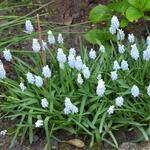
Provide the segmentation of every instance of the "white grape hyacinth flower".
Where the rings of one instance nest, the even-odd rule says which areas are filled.
[[[85,79],[89,79],[91,74],[89,68],[88,67],[84,67],[82,70],[83,75]]]
[[[48,33],[48,42],[51,46],[52,45],[56,43],[55,38],[51,30],[50,30],[46,33]]]
[[[147,88],[147,93],[150,98],[150,83]]]
[[[48,104],[48,100],[46,98],[42,98],[44,99],[41,99],[41,105],[43,108],[47,108],[49,103]]]
[[[70,54],[68,56],[68,65],[72,68],[76,67],[75,66],[75,61],[76,63],[75,56],[76,55]]]
[[[34,30],[34,28],[30,20],[26,20],[25,25],[25,29],[26,33],[31,34]]]
[[[2,130],[1,132],[0,130],[0,135],[5,136],[7,132],[7,130]]]
[[[118,29],[117,38],[118,40],[123,41],[125,39],[125,35],[123,30],[122,29]]]
[[[117,70],[116,71],[120,69],[120,67],[119,63],[115,60],[113,64],[113,70]]]
[[[147,36],[147,41],[146,39],[147,45],[150,45],[150,36]]]
[[[59,63],[65,63],[67,60],[66,55],[64,53],[62,48],[58,48],[57,53],[57,59]]]
[[[80,85],[84,84],[83,83],[83,79],[80,73],[77,75],[77,83]]]
[[[70,48],[69,51],[69,55],[73,55],[76,56],[76,52],[75,48]]]
[[[118,79],[118,76],[117,71],[112,71],[111,74],[111,79],[114,81]]]
[[[116,34],[116,28],[112,26],[110,26],[109,31],[112,35]]]
[[[45,78],[50,78],[51,76],[51,70],[48,65],[44,66],[42,69],[42,73]]]
[[[89,57],[94,60],[95,60],[96,56],[96,51],[91,48],[90,52],[89,53]]]
[[[124,45],[119,44],[118,46],[118,50],[120,54],[123,54],[125,51]]]
[[[114,113],[114,108],[116,107],[112,105],[108,108],[107,113],[110,115]]]
[[[41,48],[40,43],[39,44],[38,39],[33,39],[32,46],[33,51],[35,52],[39,52]]]
[[[24,92],[26,88],[26,87],[22,81],[19,85],[20,88],[22,92]]]
[[[137,60],[139,57],[139,52],[137,48],[136,44],[132,44],[134,45],[131,45],[131,53],[130,53],[132,58],[135,60]]]
[[[71,103],[70,98],[66,97],[65,100],[65,105],[64,112],[66,115],[72,113],[73,114],[78,113],[78,108],[74,105]]]
[[[118,30],[120,25],[119,21],[117,17],[118,16],[113,16],[111,19],[111,25],[114,29]]]
[[[43,120],[40,119],[35,122],[35,127],[38,128],[42,126],[43,126]]]
[[[139,88],[135,85],[133,85],[131,89],[131,93],[133,97],[138,97],[140,93],[139,90]]]
[[[104,83],[103,79],[99,79],[101,80],[98,80],[98,84],[96,90],[97,95],[101,97],[104,95],[106,89],[105,85],[105,81]]]
[[[2,79],[6,78],[6,72],[4,68],[4,66],[1,60],[0,61],[0,79]]]
[[[133,44],[135,42],[135,38],[133,34],[132,32],[132,34],[128,34],[128,39],[129,43]]]
[[[100,45],[99,50],[100,52],[105,53],[105,47],[102,45]]]
[[[3,56],[5,59],[5,60],[10,62],[12,59],[12,55],[10,51],[11,50],[5,49],[3,52]]]
[[[143,50],[143,59],[147,61],[149,61],[150,59],[150,46],[149,44],[144,52]]]
[[[27,78],[28,83],[33,84],[34,84],[35,80],[34,75],[30,72],[29,71],[26,75],[26,80]]]
[[[43,80],[40,76],[36,76],[35,74],[35,85],[38,87],[42,87],[43,85]]]
[[[129,66],[127,61],[123,60],[122,59],[121,65],[121,69],[124,71],[129,70]]]
[[[123,106],[124,102],[124,98],[121,96],[120,96],[116,98],[115,101],[116,106],[120,107]]]
[[[64,42],[64,40],[61,33],[59,33],[57,39],[57,40],[59,44],[63,44]]]
[[[82,68],[83,64],[81,57],[82,56],[77,56],[76,58],[75,67],[79,72]]]

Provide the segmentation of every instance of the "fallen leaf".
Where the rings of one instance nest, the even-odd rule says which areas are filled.
[[[72,140],[65,141],[63,142],[74,146],[75,146],[79,148],[83,148],[85,146],[84,142],[79,139],[70,139]]]

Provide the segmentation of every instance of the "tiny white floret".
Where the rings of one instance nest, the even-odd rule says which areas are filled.
[[[124,45],[119,44],[118,46],[118,50],[120,54],[123,54],[125,51]]]
[[[135,85],[133,85],[131,89],[131,93],[133,97],[138,97],[140,93],[139,90],[139,88]]]
[[[7,132],[7,130],[2,130],[1,132],[0,130],[0,135],[5,136]]]
[[[34,30],[33,26],[30,20],[26,20],[25,24],[25,28],[26,32],[27,33],[31,34]]]
[[[6,72],[4,68],[4,66],[1,60],[0,61],[0,79],[2,79],[6,78]]]
[[[120,67],[119,63],[115,60],[113,64],[113,70],[117,70],[116,71],[120,69]]]
[[[96,94],[101,97],[104,95],[106,89],[105,85],[105,81],[104,83],[103,79],[99,79],[101,80],[98,80],[98,84],[96,90]]]
[[[91,49],[89,53],[89,57],[94,60],[96,57],[96,51],[92,49]]]
[[[33,39],[32,46],[33,51],[35,52],[39,52],[41,48],[40,43],[39,44],[38,39]]]
[[[109,107],[107,111],[108,114],[110,115],[114,113],[114,108],[116,107],[112,105],[112,106]]]
[[[6,61],[11,61],[12,59],[12,55],[10,51],[11,50],[6,49],[3,51],[3,55]]]
[[[44,66],[42,69],[42,73],[45,78],[50,78],[51,76],[51,70],[48,65]]]
[[[72,55],[76,56],[76,52],[75,48],[70,48],[69,51],[69,55],[72,54]]]
[[[130,53],[132,58],[135,60],[137,60],[139,57],[139,52],[137,48],[136,44],[132,44],[134,45],[131,45],[131,53]]]
[[[36,76],[35,74],[35,85],[38,87],[42,87],[43,85],[43,80],[40,76]]]
[[[37,120],[35,123],[35,127],[37,128],[43,126],[43,120]]]
[[[77,75],[77,83],[81,85],[83,84],[83,79],[80,73]]]
[[[41,99],[41,104],[43,108],[47,108],[48,106],[48,100],[46,98],[42,98],[44,99]]]
[[[29,71],[26,75],[26,80],[27,78],[28,83],[33,84],[35,81],[34,75],[30,72]]]
[[[121,68],[123,71],[128,70],[129,70],[129,66],[127,61],[123,60],[122,60],[121,64]]]
[[[129,43],[133,44],[135,40],[135,38],[133,34],[132,32],[132,34],[128,34],[128,39]]]
[[[113,16],[111,19],[111,26],[117,30],[119,29],[120,24],[118,19],[117,16]]]
[[[55,42],[55,38],[51,30],[50,30],[46,33],[48,33],[48,42],[51,46],[51,44],[55,44],[56,40]]]
[[[111,74],[111,79],[114,81],[118,79],[118,76],[117,71],[112,71]]]
[[[121,95],[119,98],[118,96],[115,100],[115,102],[116,106],[120,107],[123,106],[124,103],[124,99]]]

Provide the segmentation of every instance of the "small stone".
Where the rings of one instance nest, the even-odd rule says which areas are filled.
[[[119,150],[141,150],[141,149],[137,144],[128,142],[124,142],[126,143],[122,143],[119,148]]]

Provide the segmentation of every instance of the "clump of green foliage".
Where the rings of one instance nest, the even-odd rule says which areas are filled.
[[[109,4],[105,5],[101,5],[101,4],[93,8],[90,12],[89,16],[89,20],[93,23],[98,23],[105,22],[106,24],[106,28],[100,29],[93,29],[86,33],[86,39],[90,42],[96,44],[97,42],[96,40],[102,41],[101,42],[110,40],[112,38],[108,32],[108,25],[109,27],[111,17],[115,14],[121,19],[121,20],[120,24],[122,28],[127,27],[129,22],[133,23],[138,21],[139,19],[143,19],[147,21],[149,21],[150,19],[149,15],[150,9],[150,1],[148,0],[114,0]],[[90,38],[91,37],[93,38]]]

